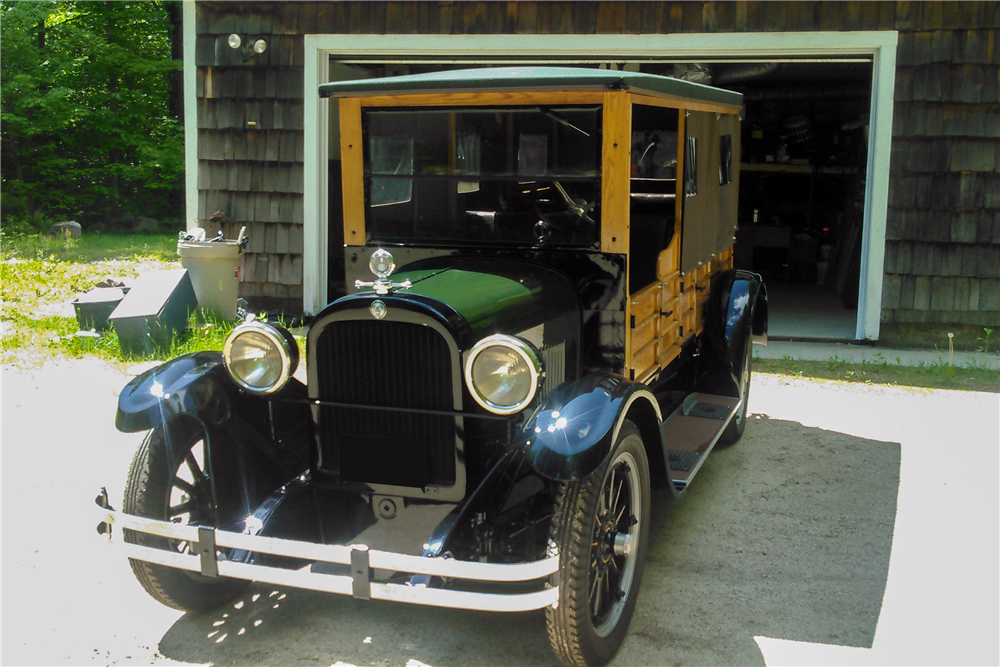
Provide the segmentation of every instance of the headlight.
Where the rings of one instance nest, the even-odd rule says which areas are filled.
[[[518,411],[530,404],[536,393],[542,369],[537,353],[531,346],[518,338],[496,333],[481,340],[470,350],[465,366],[465,377],[467,385],[475,401],[486,410],[498,414],[510,414]]]
[[[257,394],[271,394],[281,389],[295,371],[299,360],[298,348],[292,336],[287,330],[271,324],[254,321],[237,326],[227,339],[224,348],[224,359],[226,367],[235,382],[248,391]]]

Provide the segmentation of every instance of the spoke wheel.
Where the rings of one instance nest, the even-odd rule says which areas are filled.
[[[135,454],[129,471],[124,500],[124,511],[129,514],[190,525],[220,526],[205,441],[199,426],[190,422],[174,422],[168,430],[157,428],[149,432]],[[213,608],[242,593],[250,583],[239,580],[204,577],[196,573],[131,559],[130,564],[138,581],[153,598],[166,605],[181,610],[201,610]],[[123,534],[127,542],[185,553],[191,552],[190,542],[172,540],[127,530]]]
[[[627,452],[621,452],[611,467],[599,497],[591,548],[591,562],[588,584],[591,621],[598,636],[607,636],[620,620],[626,598],[631,587],[635,571],[634,545],[638,537],[637,530],[641,520],[640,484],[635,459]]]
[[[631,422],[625,421],[610,459],[587,478],[566,484],[558,496],[551,536],[560,549],[560,592],[558,606],[547,608],[547,624],[551,645],[559,660],[570,666],[601,666],[613,657],[624,640],[637,599],[648,534],[650,506],[648,462],[639,432]]]

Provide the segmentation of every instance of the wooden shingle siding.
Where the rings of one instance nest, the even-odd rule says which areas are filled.
[[[899,30],[882,308],[883,322],[951,322],[1000,326],[1000,46],[1000,2],[752,2],[198,2],[196,31],[199,219],[205,220],[220,209],[234,221],[230,236],[246,224],[252,239],[243,265],[241,295],[289,299],[290,309],[302,306],[303,96],[312,92],[303,90],[304,34],[664,34],[677,33]],[[269,50],[246,61],[225,43],[230,32],[267,39]]]
[[[897,71],[882,307],[884,322],[955,323],[989,326],[1000,324],[1000,304],[994,295],[1000,287],[1000,246],[995,229],[1000,208],[1000,46],[997,42],[1000,3],[981,2],[961,3],[895,3],[895,29],[900,30],[897,55]]]
[[[309,3],[197,3],[196,26],[197,102],[199,186],[198,218],[203,226],[212,227],[206,220],[217,211],[222,211],[233,221],[222,230],[231,239],[246,225],[250,240],[240,266],[240,296],[285,300],[290,310],[300,309],[302,292],[303,98],[304,32],[312,32],[318,8]],[[240,51],[229,48],[226,37],[234,31],[246,39],[265,38],[268,50],[245,61]]]

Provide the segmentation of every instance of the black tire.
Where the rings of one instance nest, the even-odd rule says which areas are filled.
[[[745,430],[748,411],[748,404],[751,385],[752,363],[752,339],[748,336],[745,346],[743,368],[738,384],[738,388],[742,397],[742,405],[725,430],[719,440],[718,445],[722,447],[727,447],[733,445],[740,440]]]
[[[625,638],[638,596],[650,521],[650,489],[648,461],[639,431],[631,421],[625,421],[611,455],[595,472],[583,479],[564,484],[558,494],[550,537],[560,548],[559,591],[558,605],[545,610],[550,645],[560,661],[569,667],[605,665],[615,655]]]
[[[215,505],[212,494],[204,440],[200,426],[192,420],[179,420],[171,424],[168,438],[162,428],[155,428],[148,433],[134,456],[128,476],[123,505],[125,513],[161,520],[200,525],[217,525]],[[150,596],[167,606],[184,611],[199,611],[215,608],[244,592],[250,584],[246,581],[220,578],[208,578],[196,573],[131,559],[130,564],[137,579]],[[125,541],[150,547],[172,549],[182,553],[190,552],[190,542],[180,542],[133,531],[124,530]]]

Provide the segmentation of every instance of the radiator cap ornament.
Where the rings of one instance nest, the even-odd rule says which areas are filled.
[[[378,320],[383,319],[387,313],[387,306],[382,300],[376,300],[371,303],[369,310],[373,317]]]
[[[396,267],[393,256],[386,249],[380,248],[374,251],[370,259],[369,266],[372,273],[380,280],[384,280],[392,274]]]
[[[395,271],[396,267],[393,256],[386,249],[379,248],[373,252],[369,262],[369,268],[376,277],[376,281],[368,282],[360,280],[355,280],[355,288],[360,289],[371,286],[378,295],[385,295],[394,289],[407,289],[412,287],[411,280],[406,280],[401,283],[394,283],[388,280],[389,276]]]

